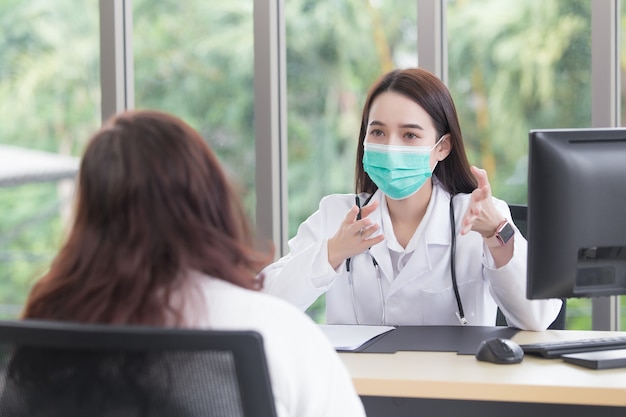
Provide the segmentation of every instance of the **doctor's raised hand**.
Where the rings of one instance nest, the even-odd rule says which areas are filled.
[[[381,234],[375,235],[380,228],[378,224],[372,223],[368,216],[378,208],[380,202],[376,201],[362,208],[360,206],[360,200],[357,198],[359,205],[355,204],[348,212],[344,220],[333,237],[328,240],[328,263],[335,269],[339,267],[346,259],[368,250],[372,246],[381,242],[385,237]]]
[[[526,241],[512,223],[508,204],[492,195],[486,173],[470,165],[465,151],[463,138],[454,103],[446,86],[435,76],[419,67],[385,73],[372,86],[364,102],[359,132],[355,132],[356,157],[354,193],[328,195],[322,198],[316,211],[303,222],[289,242],[289,252],[263,270],[265,281],[264,291],[284,299],[304,310],[325,294],[326,322],[330,324],[450,325],[494,326],[499,306],[510,326],[530,330],[545,330],[557,315],[561,306],[561,300],[526,300]]]
[[[493,202],[491,190],[486,171],[472,165],[471,170],[477,180],[478,184],[477,188],[471,193],[470,203],[463,217],[461,234],[464,235],[472,231],[479,233],[483,238],[494,260],[495,266],[500,267],[507,264],[513,255],[514,239],[514,235],[512,227],[505,216],[497,210]],[[500,235],[504,236],[503,232],[507,227],[510,234],[506,234],[507,242],[502,243],[498,238],[503,239]]]

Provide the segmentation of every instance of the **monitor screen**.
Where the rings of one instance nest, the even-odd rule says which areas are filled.
[[[528,197],[528,267],[527,298],[532,299],[586,297],[626,294],[626,129],[615,128],[595,129],[532,130],[529,134]]]

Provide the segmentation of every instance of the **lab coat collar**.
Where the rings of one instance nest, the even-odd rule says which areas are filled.
[[[425,240],[427,245],[451,245],[451,235],[449,215],[450,194],[441,187],[438,182],[434,182],[433,187],[430,204],[432,205],[432,209],[429,220],[424,231]],[[455,219],[457,225],[459,219]]]

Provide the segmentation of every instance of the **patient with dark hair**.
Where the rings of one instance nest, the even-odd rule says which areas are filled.
[[[263,336],[278,416],[364,416],[364,410],[345,367],[319,328],[304,314],[286,302],[258,291],[263,288],[263,276],[258,273],[273,260],[273,252],[259,250],[241,205],[216,156],[199,134],[179,118],[157,111],[127,111],[111,118],[90,140],[83,157],[78,178],[74,219],[66,241],[47,272],[35,285],[28,298],[22,317],[97,323],[169,326],[226,330],[256,330]]]

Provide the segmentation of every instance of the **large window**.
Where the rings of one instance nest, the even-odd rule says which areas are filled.
[[[202,0],[161,0],[157,2],[146,0],[133,0],[133,26],[135,93],[135,107],[140,108],[160,109],[179,116],[199,131],[218,155],[232,178],[236,182],[245,201],[247,211],[251,217],[255,211],[255,147],[253,123],[254,104],[253,83],[254,62],[253,45],[253,0],[232,0],[220,2],[213,2]]]
[[[100,125],[99,30],[97,0],[76,2],[72,0],[32,0],[26,1],[0,0],[0,21],[3,29],[0,38],[0,318],[10,318],[18,316],[31,284],[44,273],[62,240],[70,213],[73,180],[78,164],[78,158],[88,137]]]

